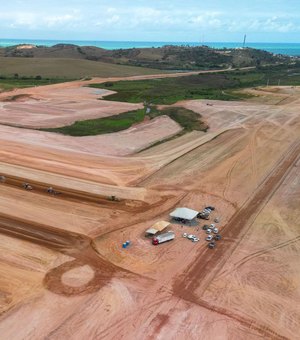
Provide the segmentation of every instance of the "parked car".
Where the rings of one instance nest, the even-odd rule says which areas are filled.
[[[187,238],[188,234],[186,233],[184,233],[183,232],[182,237]]]
[[[204,209],[211,209],[209,210],[214,211],[215,209],[216,208],[212,206],[208,206]]]
[[[218,228],[214,227],[216,228],[213,228],[213,232],[214,234],[218,234],[219,231]]]
[[[205,225],[201,228],[206,231],[209,227],[209,225]]]
[[[212,249],[215,248],[216,244],[214,242],[210,242],[208,245],[208,248]]]
[[[213,236],[212,235],[208,235],[206,238],[206,241],[212,241],[213,240]]]
[[[218,234],[214,236],[214,239],[217,241],[221,240],[221,238],[222,238],[220,234]]]
[[[211,234],[212,233],[212,229],[208,228],[206,231],[207,234]]]

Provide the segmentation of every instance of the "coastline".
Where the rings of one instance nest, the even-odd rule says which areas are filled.
[[[62,43],[65,44],[72,44],[80,46],[92,46],[110,50],[119,49],[142,48],[161,47],[165,45],[181,45],[198,46],[205,45],[210,47],[219,49],[226,48],[232,49],[233,48],[242,48],[242,42],[170,42],[151,42],[129,41],[105,41],[61,40],[50,40],[28,39],[0,39],[0,47],[8,47],[21,44],[31,44],[36,45],[51,46]],[[300,56],[300,43],[247,43],[246,47],[264,50],[276,54],[282,54],[292,56]]]

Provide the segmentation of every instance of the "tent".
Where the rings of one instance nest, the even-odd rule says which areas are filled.
[[[176,220],[180,220],[191,221],[196,218],[199,212],[188,208],[176,208],[170,215],[170,217],[175,219]]]
[[[169,222],[163,221],[158,221],[160,222],[156,222],[152,227],[147,230],[146,231],[146,235],[152,235],[152,236],[157,234],[157,233],[162,231],[167,228],[170,224]]]

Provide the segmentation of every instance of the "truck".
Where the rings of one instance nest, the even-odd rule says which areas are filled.
[[[155,236],[152,240],[152,244],[155,245],[156,245],[173,240],[174,238],[175,240],[175,233],[171,231]]]

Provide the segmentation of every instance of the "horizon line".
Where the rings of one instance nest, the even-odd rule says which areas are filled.
[[[1,38],[0,36],[0,40],[25,40],[32,41],[36,40],[45,41],[70,41],[77,42],[75,41],[86,42],[113,42],[120,43],[124,42],[139,43],[182,43],[187,44],[191,43],[196,44],[201,44],[205,45],[207,43],[236,43],[243,44],[242,40],[240,41],[206,41],[202,42],[194,41],[161,41],[139,40],[98,40],[76,39],[78,40],[70,39],[56,39],[50,38],[52,39],[40,38]],[[267,41],[269,42],[263,41],[265,42],[259,41],[249,41],[246,43],[251,44],[300,44],[300,42],[285,42],[279,41],[275,42]]]

